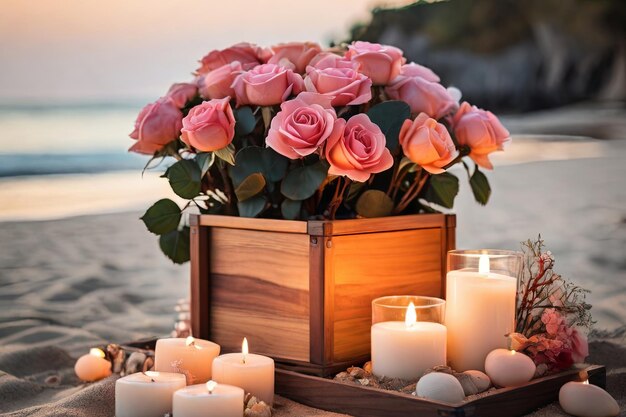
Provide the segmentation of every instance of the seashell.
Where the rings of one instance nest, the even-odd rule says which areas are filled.
[[[611,395],[601,388],[587,383],[575,382],[568,382],[562,386],[559,392],[559,402],[564,411],[569,414],[579,417],[608,417],[617,416],[620,412],[619,405]]]
[[[463,387],[466,396],[475,394],[483,392],[487,390],[491,385],[491,381],[489,377],[484,373],[480,371],[476,370],[469,370],[459,374],[455,374],[459,381]]]
[[[129,375],[134,373],[143,371],[144,367],[144,363],[146,362],[147,357],[144,353],[138,352],[132,352],[128,358],[125,365],[125,375]]]
[[[245,417],[271,417],[271,407],[264,402],[262,400],[261,402],[254,404],[252,407],[245,409],[244,414]]]
[[[532,379],[536,371],[536,367],[533,361],[527,355],[512,350],[504,349],[495,349],[488,354],[485,360],[485,370],[494,385],[501,387],[511,387],[523,385]]]
[[[364,371],[368,373],[372,373],[372,363],[373,362],[369,361],[368,362],[367,361],[363,367]]]
[[[434,372],[423,376],[417,383],[416,388],[416,395],[419,397],[451,403],[460,403],[465,397],[463,388],[457,378],[447,373]]]

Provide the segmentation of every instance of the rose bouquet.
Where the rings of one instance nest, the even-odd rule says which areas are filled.
[[[582,329],[590,327],[592,321],[590,312],[591,306],[585,302],[585,296],[588,291],[569,282],[553,270],[555,260],[550,251],[544,251],[544,244],[540,236],[537,241],[529,241],[523,243],[523,251],[525,256],[523,277],[518,290],[518,304],[516,322],[516,332],[509,335],[511,348],[524,353],[531,357],[537,366],[538,375],[567,369],[576,363],[581,363],[588,355],[588,343]]]
[[[460,101],[460,91],[442,86],[439,77],[429,69],[415,63],[407,63],[399,48],[363,42],[356,42],[344,47],[325,50],[315,43],[288,43],[265,48],[246,43],[211,52],[202,59],[193,82],[174,84],[165,96],[142,108],[130,137],[137,140],[129,150],[154,156],[146,167],[153,167],[156,160],[172,157],[177,159],[164,173],[175,193],[189,202],[181,209],[172,199],[159,200],[141,217],[149,230],[160,236],[161,249],[176,263],[188,260],[188,228],[181,224],[182,212],[191,206],[203,213],[289,219],[374,217],[436,211],[442,208],[452,208],[459,186],[458,178],[446,171],[454,164],[463,163],[476,201],[485,205],[491,193],[487,178],[479,168],[492,169],[488,154],[501,149],[510,135],[492,113]],[[475,162],[472,169],[466,156]]]

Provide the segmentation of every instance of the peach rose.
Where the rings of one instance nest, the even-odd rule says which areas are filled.
[[[290,43],[282,43],[271,47],[271,49],[274,53],[268,61],[271,64],[281,64],[282,59],[286,59],[294,65],[296,73],[303,73],[311,60],[314,57],[322,50],[319,44],[310,42],[292,42]]]
[[[224,148],[230,144],[234,136],[235,120],[233,112],[229,104],[230,96],[225,98],[206,101],[192,108],[188,114],[182,121],[183,128],[181,138],[183,142],[196,150],[206,152],[218,150]]]
[[[170,97],[162,97],[155,102],[147,105],[140,111],[135,123],[135,130],[128,136],[138,141],[128,150],[134,152],[152,155],[159,150],[165,145],[179,137],[182,125],[183,114]]]
[[[396,47],[360,41],[356,41],[350,45],[345,57],[360,64],[359,71],[369,77],[372,81],[374,85],[385,85],[399,75],[404,60],[402,51]]]
[[[212,70],[219,68],[234,61],[240,62],[244,69],[248,70],[257,65],[261,64],[266,53],[263,49],[256,45],[246,42],[242,42],[225,49],[219,50],[213,50],[201,59],[201,67],[195,71],[199,74],[205,74]]]
[[[220,99],[229,96],[234,96],[234,92],[232,85],[236,77],[243,72],[243,67],[239,61],[234,61],[230,63],[213,70],[200,77],[199,82],[200,89],[199,89],[201,97],[208,99]]]
[[[493,113],[480,109],[475,106],[470,106],[467,102],[463,102],[453,118],[453,123],[454,131],[458,144],[463,146],[467,146],[471,149],[469,156],[480,166],[489,169],[494,169],[487,155],[493,152],[503,149],[503,145],[510,140],[510,134]]]
[[[266,141],[267,146],[284,156],[291,159],[297,159],[315,152],[326,141],[332,136],[340,135],[343,124],[336,124],[336,114],[331,104],[331,98],[320,94],[302,92],[295,99],[282,103],[281,109],[272,120]]]
[[[450,135],[446,127],[424,113],[420,113],[418,117],[414,120],[407,119],[402,125],[399,136],[399,141],[405,155],[413,162],[419,165],[432,174],[439,174],[445,171],[443,168],[455,158],[458,154]]]
[[[343,125],[342,133],[336,136],[332,136],[327,140],[325,152],[326,158],[330,164],[329,175],[347,176],[354,181],[363,182],[367,181],[372,174],[381,172],[390,168],[394,162],[390,152],[386,147],[386,138],[378,126],[372,122],[366,114],[357,114],[346,122],[342,119],[338,119],[336,123]]]
[[[198,89],[196,84],[188,83],[176,83],[171,86],[166,95],[171,98],[176,106],[182,109],[186,104],[189,101],[195,97],[198,93]]]
[[[589,354],[588,343],[587,339],[585,335],[574,328],[571,334],[572,354],[572,358],[575,363],[583,363],[586,358]]]
[[[264,64],[258,66],[247,72],[240,74],[233,83],[233,87],[236,97],[238,106],[249,104],[264,106],[269,106],[279,104],[286,100],[292,94],[296,95],[302,91],[303,87],[303,81],[301,76],[295,73],[290,68],[271,64]]]
[[[439,119],[457,108],[457,103],[451,95],[449,91],[436,81],[438,78],[434,73],[425,67],[420,66],[416,64],[402,66],[401,74],[392,81],[385,89],[389,98],[406,102],[410,106],[412,114],[426,113],[428,116]]]
[[[331,52],[321,52],[314,57],[309,63],[306,69],[307,73],[314,69],[339,68],[349,68],[357,70],[359,66],[358,62],[351,61],[343,56],[341,56]]]
[[[371,80],[364,75],[350,68],[332,68],[318,69],[312,68],[305,79],[304,82],[305,89],[310,92],[315,92],[332,97],[332,105],[337,106],[356,105],[366,103],[372,98],[371,93]]]

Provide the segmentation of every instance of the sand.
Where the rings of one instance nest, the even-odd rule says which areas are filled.
[[[122,213],[76,217],[59,220],[0,223],[0,414],[11,416],[113,416],[113,377],[94,384],[79,384],[72,372],[73,361],[91,346],[106,342],[122,342],[145,337],[164,336],[172,330],[175,319],[174,305],[188,294],[188,266],[174,266],[160,254],[155,237],[150,235],[138,219],[141,212]],[[517,248],[519,241],[541,233],[557,259],[557,270],[593,291],[589,298],[597,322],[590,361],[609,366],[608,388],[626,411],[626,329],[626,163],[626,141],[595,142],[583,141],[577,146],[561,145],[559,149],[570,149],[568,159],[528,163],[524,159],[558,154],[559,144],[530,140],[523,150],[510,152],[517,160],[499,159],[496,172],[488,174],[494,190],[490,206],[483,208],[474,203],[465,183],[458,201],[458,248],[478,247]],[[325,414],[279,398],[276,416],[321,416]],[[564,415],[555,403],[532,416]]]

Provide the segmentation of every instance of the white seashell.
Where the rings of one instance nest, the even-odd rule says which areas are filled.
[[[608,417],[617,416],[620,412],[619,405],[611,395],[601,388],[587,383],[575,382],[568,382],[561,387],[559,394],[559,402],[564,411],[578,417]]]
[[[463,389],[459,381],[452,375],[444,373],[433,372],[421,377],[417,383],[416,388],[416,395],[419,397],[451,403],[460,403],[465,397]]]
[[[486,391],[491,385],[491,381],[489,377],[484,373],[480,371],[476,370],[469,370],[464,372],[460,374],[463,375],[468,376],[472,384],[476,391],[469,394],[467,389],[465,384],[464,386],[462,381],[462,384],[466,395],[474,394]]]
[[[536,367],[533,361],[527,355],[512,350],[504,349],[495,349],[488,354],[485,361],[485,370],[494,385],[501,387],[510,387],[519,386],[524,384],[532,379],[536,371]]]

